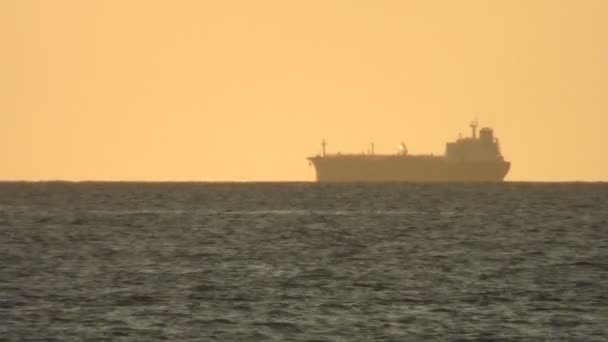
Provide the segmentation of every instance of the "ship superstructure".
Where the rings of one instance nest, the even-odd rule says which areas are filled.
[[[494,137],[493,129],[486,127],[477,132],[478,123],[474,121],[471,125],[471,137],[459,137],[456,141],[446,143],[445,154],[441,156],[427,155],[415,155],[409,154],[405,144],[401,144],[396,154],[375,154],[373,143],[368,153],[361,154],[328,154],[326,150],[327,144],[323,139],[321,154],[307,159],[313,164],[316,171],[316,180],[322,182],[391,182],[395,181],[408,182],[496,182],[503,181],[510,168],[510,162],[505,161],[500,151],[498,139]]]

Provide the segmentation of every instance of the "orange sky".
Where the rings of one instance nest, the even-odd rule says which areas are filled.
[[[377,0],[238,1],[166,0],[0,0],[0,179],[131,180],[314,180],[314,170],[304,158],[319,151],[320,139],[327,138],[329,151],[364,151],[373,140],[378,153],[393,153],[403,140],[411,153],[443,153],[444,143],[469,132],[468,123],[476,116],[482,125],[492,126],[512,167],[506,180],[608,180],[608,0],[437,1]]]

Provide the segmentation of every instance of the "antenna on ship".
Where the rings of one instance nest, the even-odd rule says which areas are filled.
[[[477,138],[477,134],[476,130],[478,125],[478,121],[476,117],[475,120],[470,123],[470,126],[472,130],[472,138],[475,139]]]
[[[321,144],[322,148],[322,156],[325,157],[326,153],[326,146],[327,144],[325,139],[323,139]]]

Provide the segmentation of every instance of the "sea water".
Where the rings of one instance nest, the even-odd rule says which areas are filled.
[[[411,340],[608,341],[608,185],[587,183],[555,184],[514,183],[492,184],[335,184],[295,183],[220,184],[192,183],[0,183],[0,339],[10,341],[406,341]]]

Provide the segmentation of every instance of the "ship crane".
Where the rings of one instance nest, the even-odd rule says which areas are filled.
[[[400,146],[399,147],[399,154],[404,156],[408,154],[408,151],[406,146],[405,143],[401,142]]]

